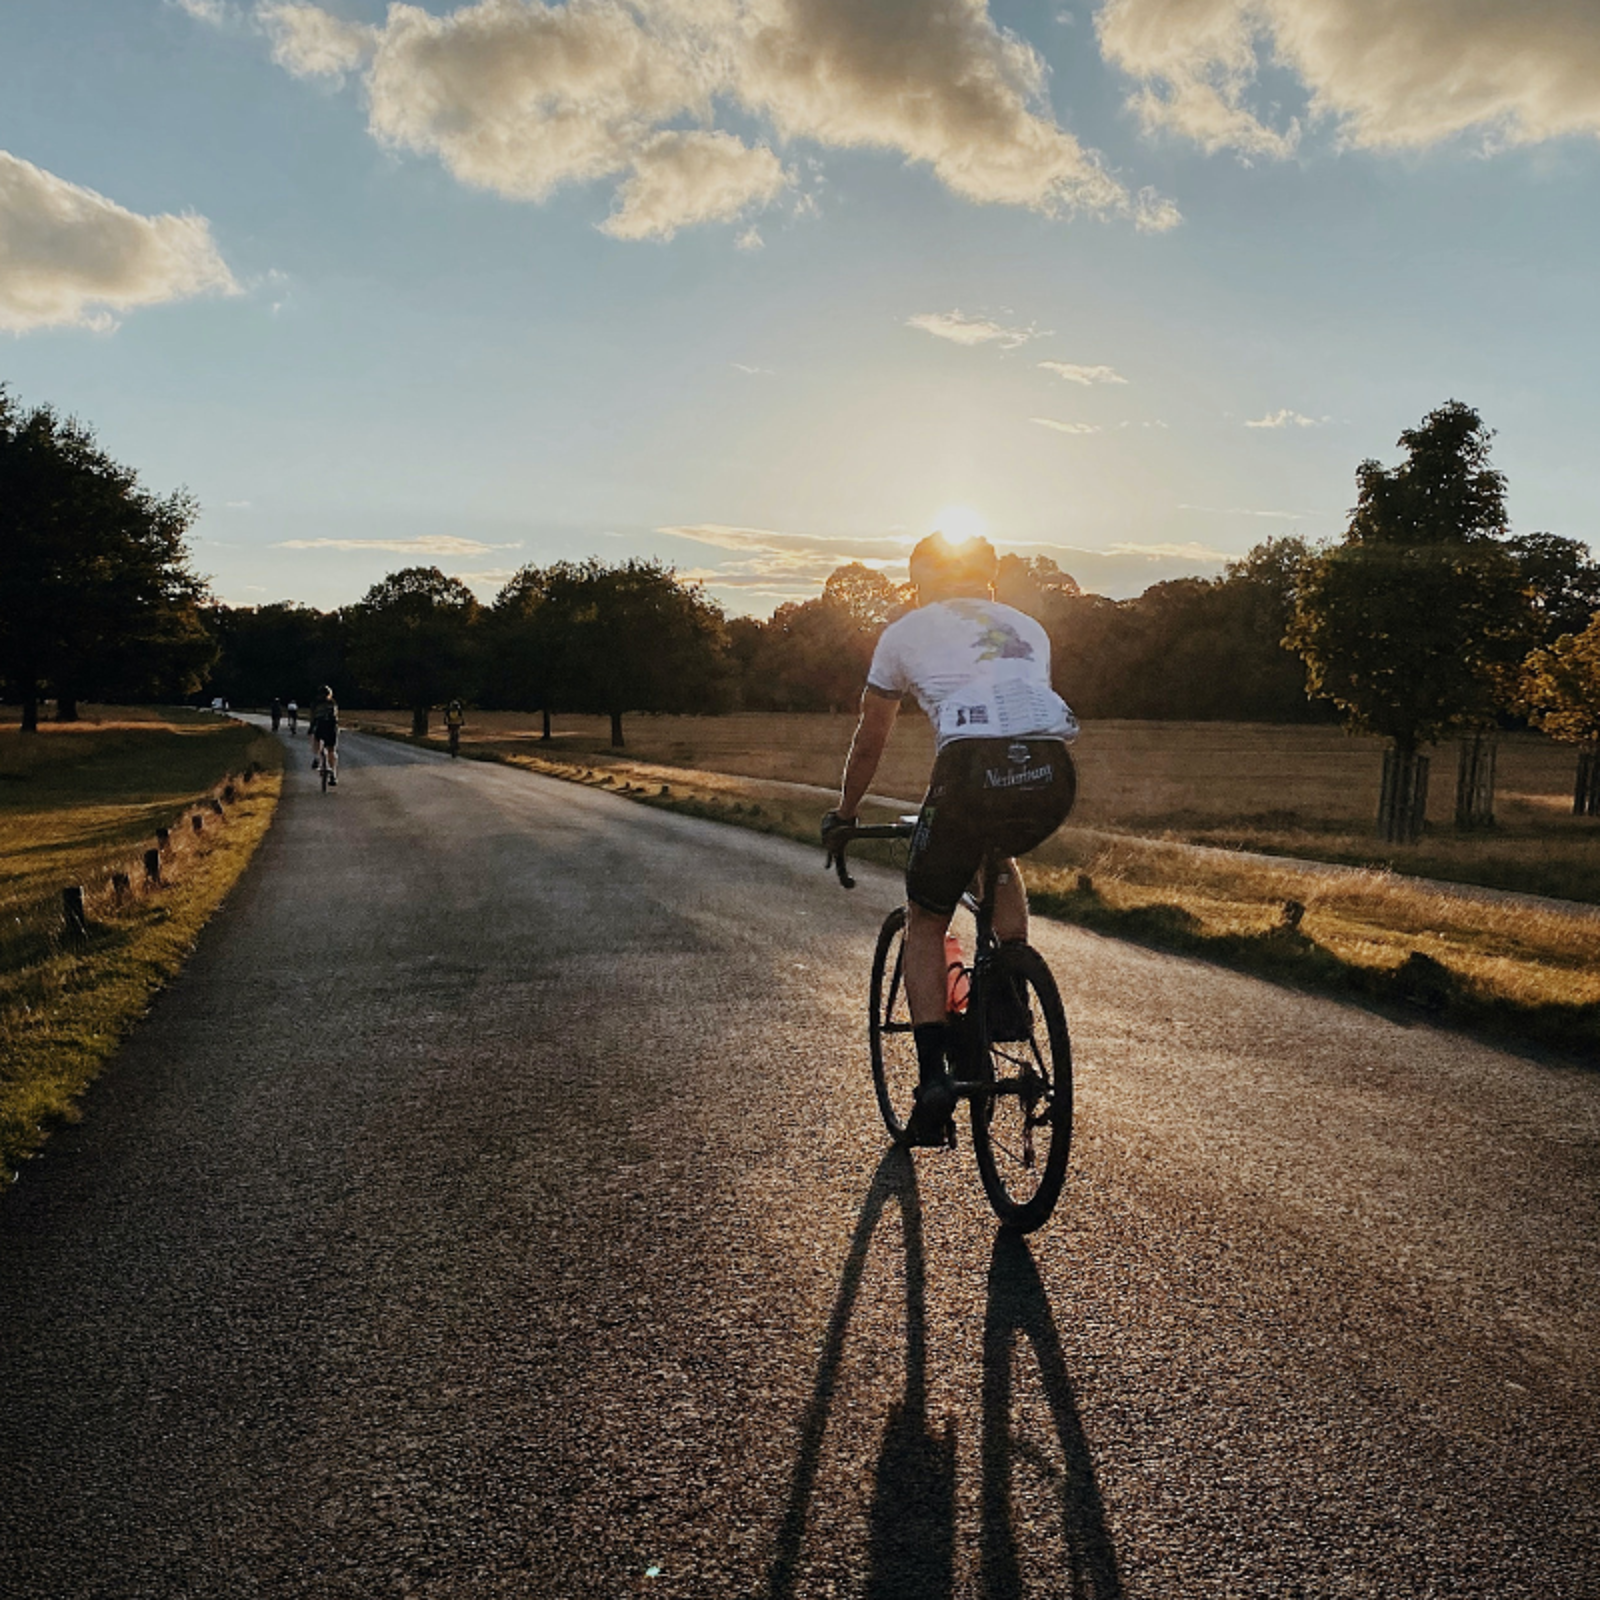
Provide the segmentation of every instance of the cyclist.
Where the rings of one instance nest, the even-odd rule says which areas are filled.
[[[308,730],[313,749],[312,768],[316,771],[320,759],[328,765],[329,785],[337,785],[338,756],[337,752],[338,728],[338,710],[330,687],[325,686],[321,691],[319,700],[310,713]]]
[[[464,723],[464,710],[460,699],[453,699],[448,706],[445,719],[447,728],[450,753],[454,758],[458,753],[461,733]]]
[[[291,698],[287,704],[286,710],[291,734],[297,733],[298,729],[299,715],[298,703]]]
[[[947,1067],[950,1058],[945,937],[952,914],[991,846],[1005,853],[996,881],[994,925],[1001,942],[1027,939],[1026,893],[1014,858],[1043,842],[1063,822],[1075,799],[1076,774],[1067,746],[1077,733],[1077,719],[1051,686],[1049,636],[1036,620],[991,598],[998,562],[992,546],[982,538],[956,543],[937,533],[917,544],[909,564],[917,606],[883,630],[869,669],[837,808],[823,817],[823,838],[852,823],[879,764],[903,696],[913,693],[936,731],[936,758],[910,848],[906,871],[905,985],[918,1059],[919,1085],[906,1137],[914,1145],[946,1144],[955,1100]]]

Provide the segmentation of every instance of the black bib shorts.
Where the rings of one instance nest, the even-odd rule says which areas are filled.
[[[1076,795],[1076,770],[1066,743],[1058,738],[964,739],[951,742],[938,754],[912,840],[905,874],[909,901],[932,913],[946,917],[953,912],[991,847],[1002,856],[1016,856],[1036,848],[1060,826],[1073,807]]]

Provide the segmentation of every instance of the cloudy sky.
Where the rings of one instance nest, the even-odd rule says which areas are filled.
[[[1396,459],[1396,435],[1450,397],[1475,405],[1495,430],[1515,526],[1600,542],[1600,5],[1594,0],[496,0],[382,5],[375,0],[14,0],[0,8],[0,378],[18,399],[76,413],[155,490],[187,484],[203,503],[193,553],[224,600],[338,605],[403,564],[438,564],[489,597],[520,564],[655,555],[702,579],[731,612],[768,613],[853,557],[893,568],[930,526],[984,521],[1000,548],[1051,555],[1087,587],[1122,597],[1179,573],[1210,574],[1269,535],[1337,536],[1362,458]]]

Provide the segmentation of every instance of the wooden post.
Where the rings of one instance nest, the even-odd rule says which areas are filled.
[[[191,821],[193,831],[197,834],[201,833],[203,829],[203,817],[198,813],[192,814]]]
[[[155,834],[157,849],[164,854],[170,847],[170,830],[164,827],[157,829]]]
[[[111,881],[115,899],[119,904],[124,902],[131,894],[131,881],[128,872],[113,872]]]
[[[86,937],[88,933],[84,900],[84,891],[81,885],[68,886],[62,890],[63,909],[66,932],[71,936],[79,938]]]
[[[224,814],[224,807],[221,800],[214,797],[209,802],[209,807],[214,815],[221,816]]]
[[[162,881],[161,853],[158,847],[144,851],[144,868],[146,881],[151,884],[160,885]]]
[[[234,784],[230,782],[224,787],[222,798],[226,804],[233,804],[236,799],[236,789]]]

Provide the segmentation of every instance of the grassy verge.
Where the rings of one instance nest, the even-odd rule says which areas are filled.
[[[92,711],[80,724],[44,727],[36,736],[0,730],[0,1179],[9,1179],[59,1120],[74,1118],[80,1096],[164,983],[181,968],[201,928],[242,872],[271,821],[281,786],[281,745],[241,724],[198,715]],[[70,885],[82,886],[85,918],[81,932],[65,921],[61,890]],[[147,881],[144,853],[157,847],[158,828],[170,835],[159,856],[160,882]]]
[[[1036,913],[1317,991],[1385,1005],[1508,1042],[1541,1046],[1583,1063],[1600,1065],[1600,917],[1455,897],[1380,865],[1352,873],[1261,863],[1238,854],[1193,850],[1179,838],[1148,838],[1110,828],[1066,827],[1030,860],[1029,883]],[[546,755],[529,739],[465,744],[466,754],[609,790],[633,800],[814,843],[826,799],[781,780],[680,767],[561,744]],[[901,846],[862,844],[861,857],[898,865]],[[898,807],[880,806],[867,813],[885,818]]]

